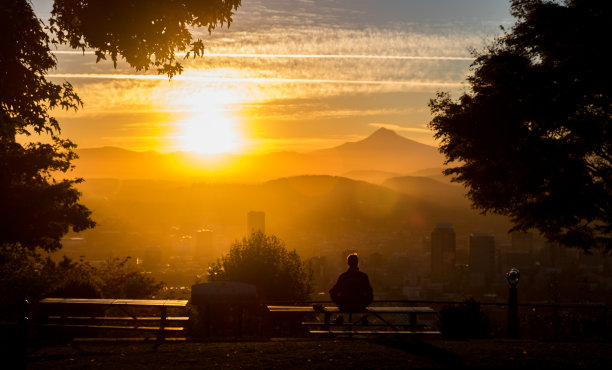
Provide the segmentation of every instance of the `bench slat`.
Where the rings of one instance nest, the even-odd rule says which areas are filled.
[[[407,314],[411,313],[420,314],[437,314],[437,311],[430,307],[378,307],[368,307],[365,311],[353,312],[353,314],[365,314],[369,313],[392,314]],[[338,307],[334,306],[325,307],[321,310],[316,310],[311,306],[266,306],[270,312],[291,312],[314,313],[343,313],[347,314],[349,313],[340,311]]]
[[[368,324],[345,322],[341,324],[339,323],[337,324],[331,321],[327,324],[323,322],[302,322],[301,325],[304,326],[324,326],[326,325],[330,327],[344,327],[351,326],[359,328],[370,327],[387,327],[390,325],[381,322],[373,323],[371,322]],[[395,323],[391,325],[398,327],[408,327],[413,325],[406,323]],[[423,324],[417,324],[416,327],[420,327],[422,328],[427,327],[431,327],[431,325]]]
[[[390,334],[413,335],[439,335],[442,333],[438,331],[404,331],[382,330],[351,330],[347,331],[343,330],[310,330],[309,332],[312,334],[322,334],[345,335],[363,335]]]
[[[73,341],[79,343],[90,343],[94,342],[98,343],[103,342],[119,343],[128,342],[153,342],[150,337],[85,337],[75,338],[74,337]],[[189,340],[184,337],[166,337],[163,339],[167,342],[183,342]]]
[[[160,327],[136,326],[124,326],[102,325],[97,325],[75,324],[35,324],[36,326],[47,327],[56,327],[79,328],[98,328],[102,329],[125,330],[132,330],[155,331],[160,331]],[[168,326],[163,328],[164,331],[183,331],[185,327],[174,327]]]
[[[169,300],[135,299],[99,299],[65,298],[45,298],[40,301],[41,304],[72,304],[95,305],[121,305],[151,307],[161,306],[172,307],[186,307],[188,300]]]
[[[79,316],[66,316],[64,317],[60,316],[55,315],[51,316],[48,316],[48,319],[57,320],[90,320],[113,321],[160,321],[161,317],[124,317],[117,317],[103,316],[99,317]],[[189,317],[166,317],[166,321],[185,321],[189,320]]]

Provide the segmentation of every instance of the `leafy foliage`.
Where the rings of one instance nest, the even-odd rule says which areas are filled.
[[[14,246],[0,248],[0,294],[3,298],[0,304],[0,319],[15,319],[19,313],[17,309],[24,298],[34,302],[44,297],[83,298],[149,298],[158,293],[164,284],[156,281],[129,263],[129,258],[112,258],[97,267],[85,262],[75,262],[65,256],[60,262],[55,262],[49,258],[43,258],[32,251]]]
[[[476,52],[473,73],[468,79],[471,89],[455,101],[446,93],[441,93],[429,103],[434,117],[429,125],[441,141],[440,151],[447,156],[447,163],[457,165],[444,172],[466,186],[474,206],[483,210],[509,216],[517,229],[535,228],[550,240],[587,249],[594,247],[612,248],[612,105],[611,76],[605,47],[600,42],[610,37],[609,20],[612,16],[612,4],[605,2],[570,0],[563,3],[541,0],[513,0],[511,10],[517,21],[513,27],[481,53]]]
[[[288,251],[281,240],[273,235],[266,235],[261,232],[255,232],[248,237],[234,243],[228,253],[209,267],[208,276],[209,281],[233,281],[254,284],[261,299],[268,301],[287,301],[298,302],[307,300],[312,289],[311,285],[312,273],[310,269],[301,259],[295,250]]]
[[[130,258],[119,258],[115,257],[107,260],[100,266],[96,268],[86,265],[92,272],[90,275],[98,288],[103,298],[149,298],[157,293],[165,284],[157,282],[151,277],[145,274],[134,266],[128,263]]]
[[[58,41],[83,50],[89,47],[94,48],[98,61],[109,55],[115,66],[122,55],[128,63],[137,70],[146,70],[150,67],[155,67],[160,74],[166,74],[171,77],[182,72],[182,66],[175,58],[175,51],[187,52],[187,57],[191,54],[203,55],[204,45],[199,39],[193,42],[190,27],[207,27],[209,32],[225,22],[229,27],[234,12],[241,4],[241,0],[189,0],[185,1],[169,0],[160,1],[138,0],[55,0],[50,21],[51,30],[57,37]]]
[[[75,159],[74,144],[57,136],[60,130],[57,120],[49,115],[49,111],[55,108],[76,109],[82,104],[69,83],[55,84],[44,78],[47,71],[55,67],[56,61],[51,53],[49,37],[27,1],[21,0],[8,0],[0,13],[0,72],[0,205],[0,245],[19,245],[32,250],[37,247],[50,251],[61,248],[60,239],[70,228],[79,231],[96,225],[90,218],[90,211],[78,203],[80,193],[73,187],[80,179],[55,180],[54,174],[68,172],[71,168],[71,161]],[[28,136],[34,133],[51,135],[51,144],[38,143],[20,144],[16,139],[18,134]]]
[[[48,251],[53,251],[61,248],[60,238],[70,230],[79,231],[95,226],[94,222],[90,217],[91,212],[84,206],[78,203],[80,193],[72,186],[82,181],[81,179],[55,181],[52,175],[53,171],[64,172],[69,170],[71,161],[77,156],[73,150],[74,144],[66,140],[57,140],[52,144],[35,143],[24,146],[15,142],[5,141],[0,144],[0,213],[0,244],[18,244],[25,248],[34,249],[38,247]]]

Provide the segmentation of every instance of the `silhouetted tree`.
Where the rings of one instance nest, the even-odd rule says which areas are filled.
[[[605,41],[612,36],[609,22],[612,17],[612,2],[569,0],[563,2],[538,0],[513,0],[511,8],[517,23],[483,52],[476,52],[472,75],[468,79],[471,88],[455,101],[446,93],[440,93],[429,102],[433,117],[429,125],[441,141],[440,151],[446,155],[448,163],[456,166],[445,170],[445,174],[454,176],[454,180],[463,183],[474,206],[483,210],[509,216],[516,230],[537,229],[549,240],[586,249],[593,247],[612,248],[612,81]]]
[[[159,292],[165,284],[157,281],[149,275],[146,274],[135,266],[129,263],[130,257],[122,258],[108,258],[102,265],[94,268],[88,265],[91,271],[90,275],[95,285],[100,290],[100,295],[104,298],[129,298],[133,299],[140,298],[150,298]]]
[[[226,22],[229,28],[235,10],[241,5],[241,0],[195,0],[177,1],[123,0],[119,1],[97,0],[54,0],[50,29],[60,43],[65,43],[74,48],[94,48],[98,61],[108,55],[116,66],[118,59],[122,57],[137,70],[146,70],[151,67],[157,68],[158,73],[172,76],[181,73],[182,67],[175,57],[175,51],[187,52],[187,55],[203,55],[204,45],[200,40],[193,41],[190,27],[206,27],[209,32]]]
[[[109,55],[115,64],[121,56],[137,71],[155,67],[159,73],[172,77],[183,70],[175,58],[175,51],[181,51],[201,55],[203,51],[202,41],[192,41],[190,27],[205,26],[210,31],[219,24],[230,23],[233,12],[240,4],[240,0],[168,1],[125,0],[119,1],[93,0],[55,0],[49,26],[45,26],[34,13],[28,0],[4,0],[0,13],[0,252],[10,254],[8,249],[17,246],[32,250],[39,247],[50,252],[61,247],[60,238],[71,229],[79,231],[95,226],[90,211],[79,203],[80,194],[73,186],[83,180],[66,178],[76,156],[72,141],[60,138],[60,124],[50,113],[51,108],[77,109],[83,104],[68,82],[57,84],[47,80],[46,74],[56,67],[56,59],[51,52],[51,46],[64,43],[74,48],[94,48],[98,61]],[[50,140],[45,143],[30,140],[33,133],[47,135]]]
[[[0,257],[0,319],[15,319],[19,313],[20,302],[25,298],[33,302],[45,297],[86,298],[150,298],[159,293],[164,284],[147,275],[136,266],[129,263],[129,258],[110,258],[99,266],[93,266],[86,262],[76,262],[64,256],[61,261],[55,262],[48,257],[44,258],[30,250],[17,247],[13,247],[6,250]]]
[[[76,232],[94,226],[89,210],[78,203],[79,194],[73,186],[81,180],[55,180],[54,174],[70,171],[72,161],[75,157],[74,144],[57,136],[60,129],[57,120],[49,115],[49,110],[54,108],[75,109],[82,104],[69,84],[57,85],[46,80],[45,73],[55,67],[55,60],[49,48],[49,38],[26,0],[9,0],[3,4],[0,15],[0,95],[0,248],[3,253],[9,244],[31,249],[38,247],[51,251],[60,248],[60,238],[72,227]],[[50,134],[52,142],[47,144],[39,143],[23,144],[17,141],[17,135],[29,136],[32,132]]]
[[[289,252],[282,241],[273,235],[266,235],[261,232],[255,232],[248,237],[234,243],[231,247],[229,253],[218,260],[209,267],[208,276],[209,281],[233,281],[254,284],[261,299],[269,301],[285,301],[300,302],[308,299],[312,289],[311,283],[312,279],[311,269],[303,262],[295,250]]]

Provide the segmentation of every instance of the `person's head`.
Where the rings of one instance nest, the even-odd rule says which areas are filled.
[[[347,262],[349,266],[349,267],[354,268],[358,267],[358,260],[359,262],[358,255],[355,253],[351,253],[347,258]]]

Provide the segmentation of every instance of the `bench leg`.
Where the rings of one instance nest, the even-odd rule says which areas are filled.
[[[164,306],[161,307],[160,323],[160,327],[158,332],[157,339],[155,347],[156,349],[165,339],[165,329],[167,322],[167,308]]]
[[[327,310],[324,314],[324,324],[322,328],[324,330],[328,330],[330,329],[331,313],[328,311]]]

